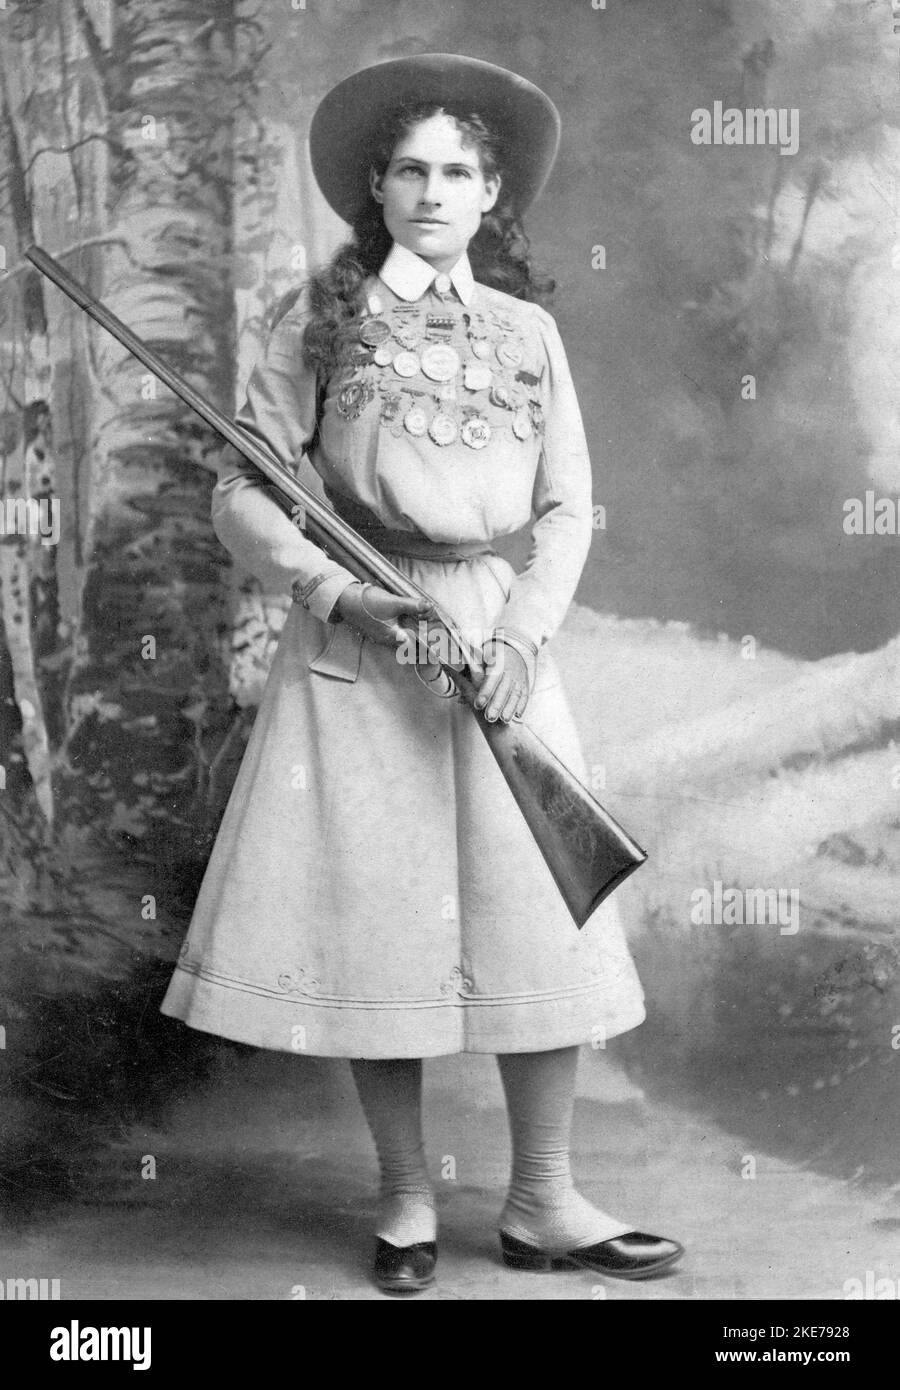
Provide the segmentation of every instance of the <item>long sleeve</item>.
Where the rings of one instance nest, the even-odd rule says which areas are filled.
[[[589,549],[592,535],[591,468],[582,419],[563,344],[553,318],[543,310],[536,310],[546,351],[548,377],[544,394],[545,429],[542,450],[535,478],[532,508],[533,522],[530,551],[525,569],[514,578],[508,602],[496,626],[527,637],[538,648],[554,634],[572,601]]]
[[[326,621],[342,591],[355,579],[351,573],[328,558],[320,548],[307,539],[267,492],[264,478],[230,446],[224,452],[212,498],[212,520],[216,535],[243,568],[258,577],[269,593],[289,592],[295,580],[313,588],[306,600],[310,612]],[[316,429],[316,375],[303,360],[302,343],[304,319],[296,305],[283,317],[272,332],[264,356],[251,373],[244,404],[234,419],[288,467],[295,467]]]

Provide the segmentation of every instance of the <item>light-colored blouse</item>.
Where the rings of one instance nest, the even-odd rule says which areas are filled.
[[[295,468],[305,451],[328,491],[366,509],[385,527],[445,543],[489,542],[532,523],[532,542],[526,567],[515,579],[498,627],[512,629],[540,647],[555,631],[570,604],[587,555],[592,532],[591,471],[582,420],[562,342],[553,318],[541,308],[475,282],[465,255],[449,275],[440,276],[422,259],[395,243],[378,276],[366,281],[366,313],[341,336],[339,367],[324,384],[304,361],[302,340],[308,313],[303,294],[275,327],[262,360],[253,371],[237,422],[287,465]],[[325,621],[353,575],[325,556],[275,504],[255,468],[229,448],[213,496],[213,523],[220,540],[273,593],[317,581],[307,601],[310,611]]]

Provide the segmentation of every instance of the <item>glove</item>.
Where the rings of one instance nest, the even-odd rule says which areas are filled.
[[[417,600],[395,596],[376,585],[357,582],[347,587],[338,598],[335,608],[340,617],[358,633],[379,645],[395,648],[400,644],[409,640],[409,634],[398,620],[404,617],[419,619],[432,614],[431,606],[425,598]]]
[[[531,675],[525,658],[517,648],[494,636],[482,648],[484,667],[477,682],[478,692],[476,708],[484,710],[484,716],[490,723],[499,719],[505,723],[522,718],[530,695]]]

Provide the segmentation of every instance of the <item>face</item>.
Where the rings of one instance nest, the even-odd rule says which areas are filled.
[[[381,177],[373,171],[371,178],[372,195],[382,206],[386,228],[394,241],[419,255],[441,272],[452,269],[479,228],[483,214],[494,207],[499,193],[500,178],[485,178],[476,146],[464,145],[454,119],[438,113],[415,125],[396,145],[387,169]]]

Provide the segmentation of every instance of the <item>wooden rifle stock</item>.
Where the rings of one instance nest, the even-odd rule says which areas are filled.
[[[645,852],[605,810],[525,722],[489,723],[474,706],[477,690],[471,677],[478,659],[448,613],[292,475],[291,471],[207,400],[45,251],[34,245],[25,254],[33,264],[232,445],[273,485],[278,502],[294,517],[301,508],[306,535],[358,578],[415,601],[426,597],[464,662],[463,670],[443,666],[477,721],[577,926],[581,928],[603,900],[648,857]]]

